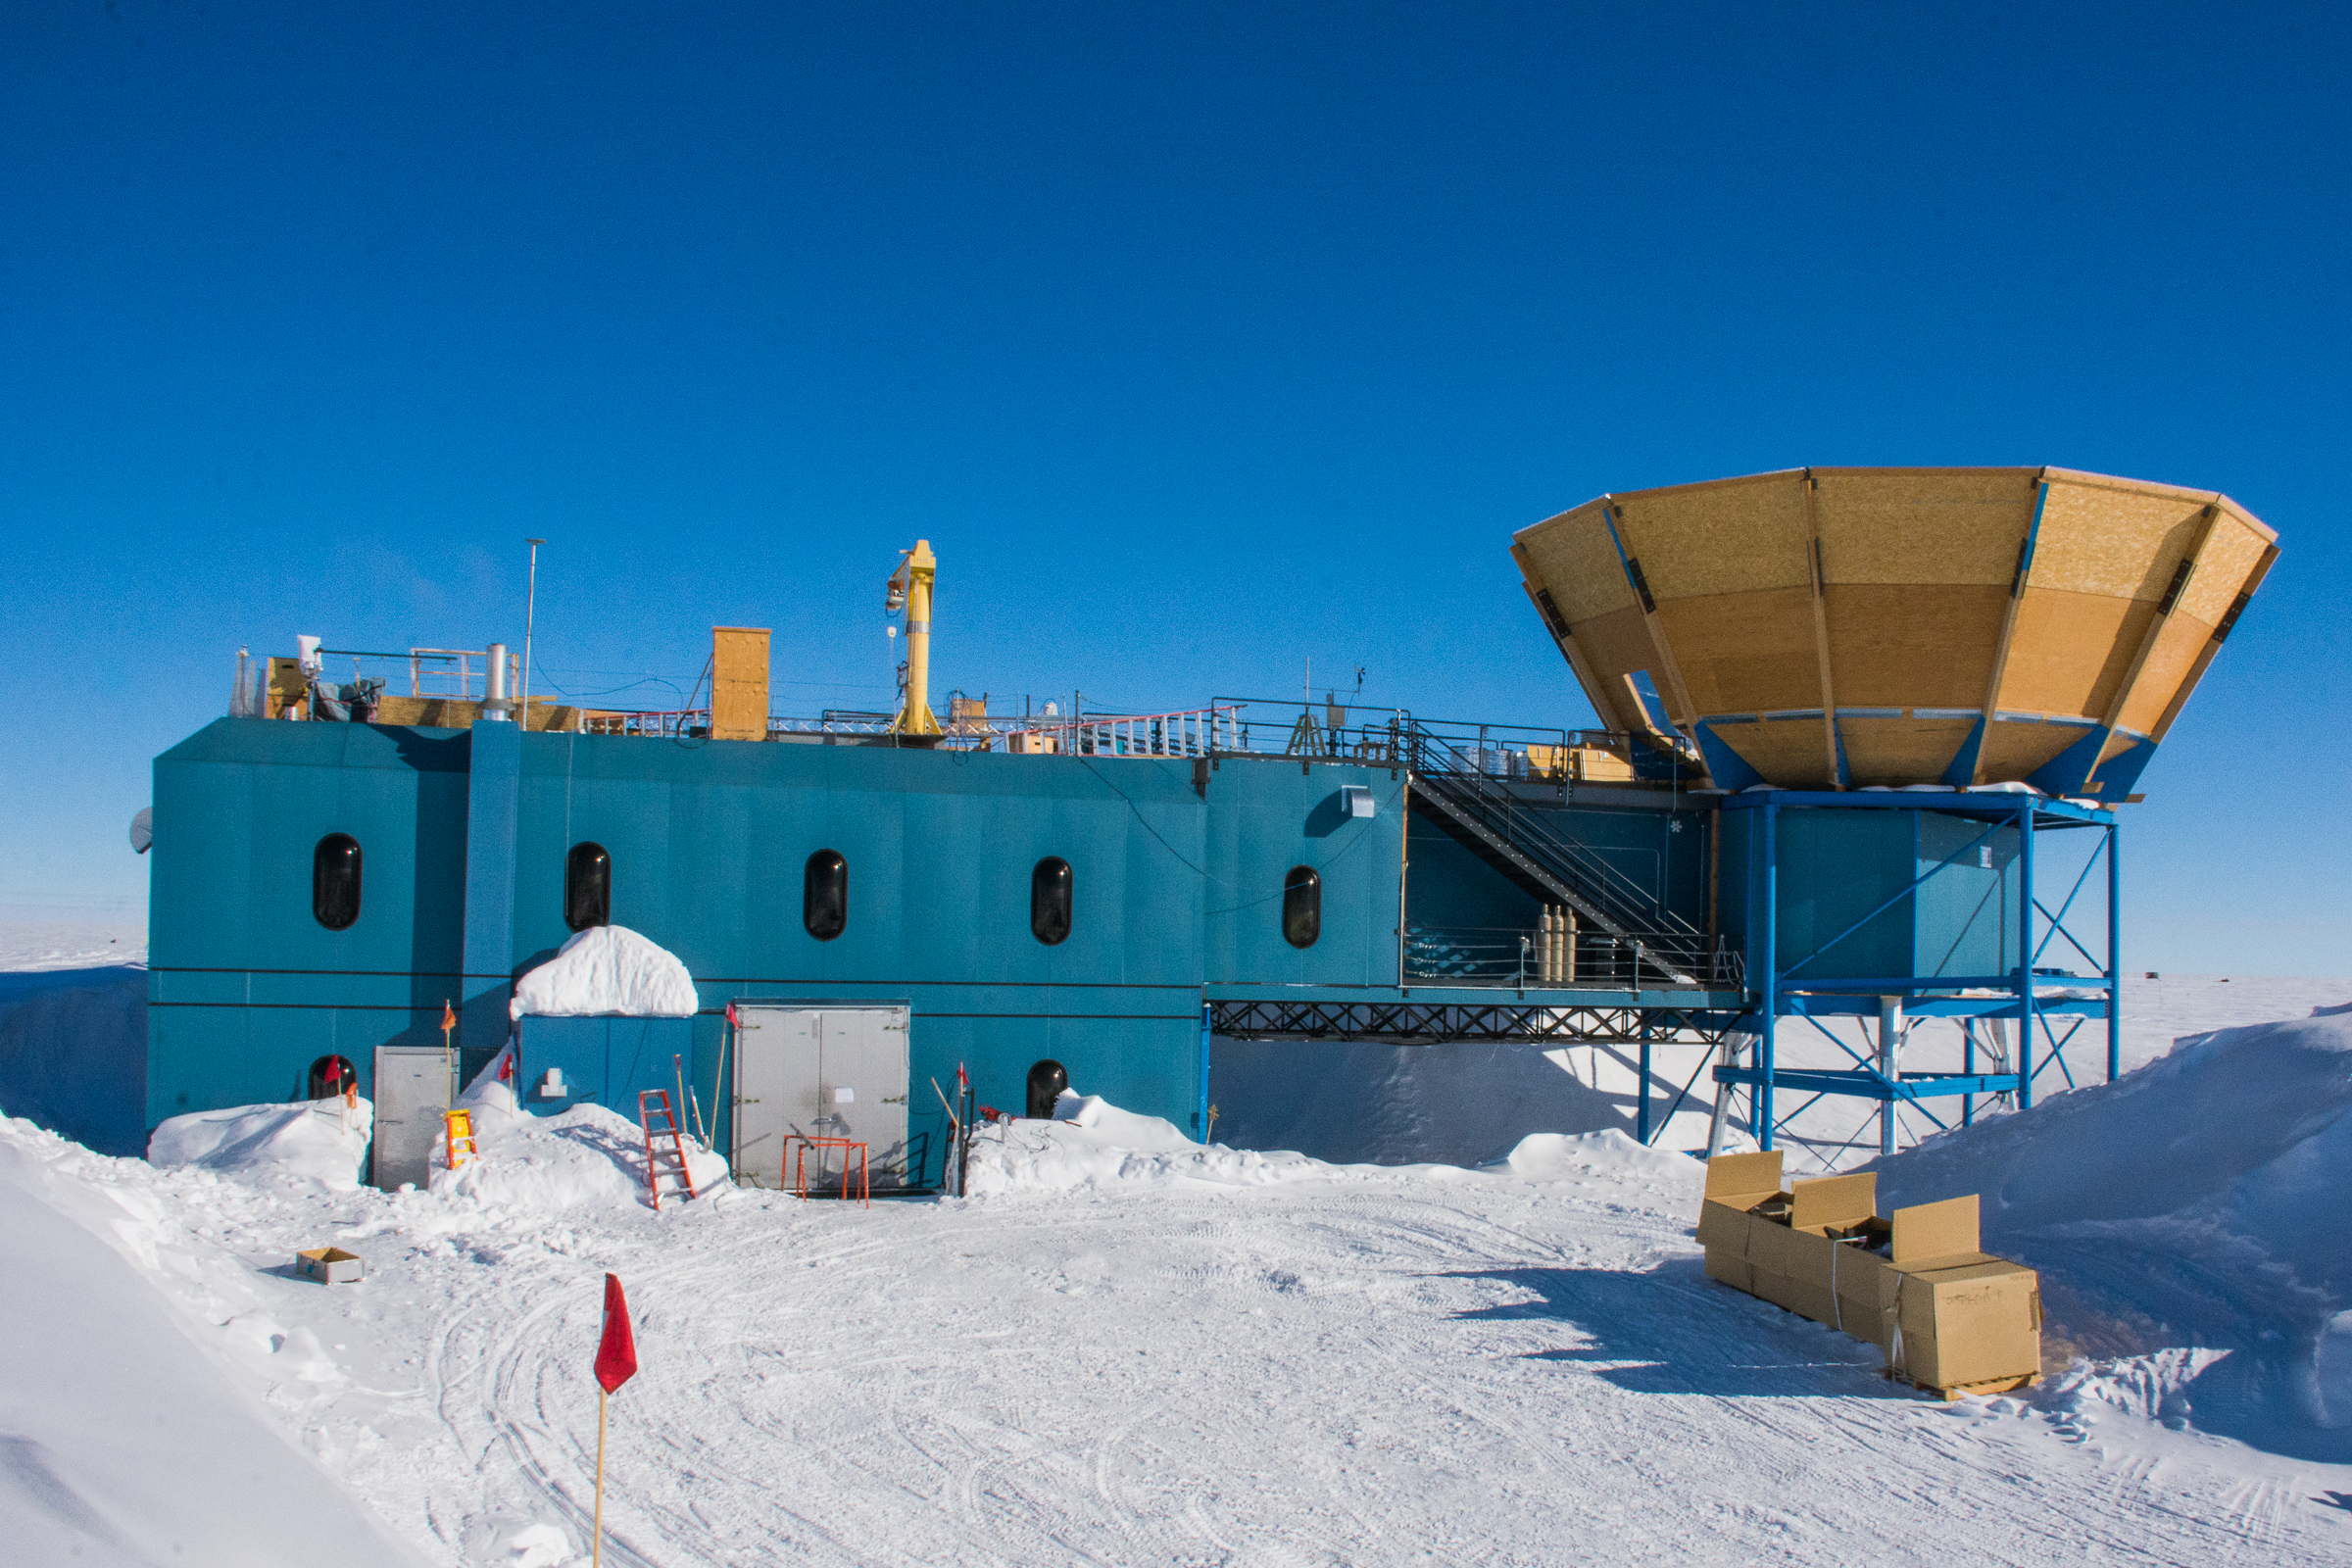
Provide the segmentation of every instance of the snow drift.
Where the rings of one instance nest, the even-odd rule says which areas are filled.
[[[653,941],[624,927],[593,926],[570,937],[551,960],[527,972],[517,983],[510,1006],[511,1016],[573,1016],[692,1017],[701,1004],[684,963]]]
[[[1267,1153],[1196,1144],[1167,1120],[1123,1110],[1101,1098],[1063,1092],[1052,1120],[1010,1118],[984,1126],[975,1133],[967,1173],[967,1197],[981,1198],[1022,1191],[1060,1192],[1102,1185],[1188,1179],[1227,1185],[1256,1185],[1329,1173],[1333,1168],[1292,1152]]]
[[[350,1104],[334,1097],[317,1102],[232,1107],[169,1118],[158,1126],[149,1143],[147,1161],[160,1168],[193,1165],[223,1174],[247,1176],[278,1174],[316,1181],[332,1190],[357,1190],[371,1135],[373,1103],[363,1098]]]
[[[427,1560],[289,1438],[273,1415],[299,1403],[288,1396],[267,1405],[195,1349],[208,1341],[225,1354],[236,1338],[262,1338],[249,1358],[288,1381],[337,1377],[309,1327],[284,1327],[243,1299],[226,1305],[208,1296],[199,1314],[175,1309],[172,1294],[203,1295],[208,1257],[248,1278],[250,1266],[201,1243],[168,1209],[170,1179],[130,1161],[94,1156],[24,1120],[0,1120],[0,1253],[9,1259],[8,1300],[15,1330],[0,1336],[0,1390],[5,1390],[6,1431],[0,1438],[0,1505],[11,1562],[176,1564],[188,1568],[288,1568],[324,1562],[418,1566]]]
[[[447,1168],[443,1150],[433,1152],[429,1190],[437,1199],[546,1213],[585,1207],[643,1207],[647,1195],[643,1132],[638,1124],[606,1107],[583,1102],[556,1116],[536,1117],[521,1108],[511,1085],[498,1076],[510,1054],[504,1050],[462,1096],[460,1104],[471,1112],[477,1156],[453,1172]],[[697,1194],[707,1195],[727,1181],[726,1157],[703,1149],[688,1135],[684,1146]]]
[[[1318,1159],[1394,1165],[1435,1162],[1471,1166],[1499,1158],[1530,1135],[1632,1130],[1632,1121],[1611,1098],[1589,1087],[1562,1066],[1553,1054],[1532,1045],[1481,1043],[1399,1046],[1353,1042],[1251,1042],[1217,1038],[1211,1049],[1212,1097],[1222,1104],[1216,1131],[1237,1148],[1299,1151]]]
[[[2352,1380],[2335,1326],[2352,1296],[2352,1016],[2325,1011],[2310,1018],[2229,1029],[2185,1039],[2173,1054],[2109,1084],[2052,1098],[2026,1113],[1978,1124],[1878,1163],[1883,1207],[1981,1193],[1984,1245],[2041,1268],[2056,1329],[2082,1350],[2125,1358],[2182,1346],[2248,1351],[2278,1373],[2274,1382],[2306,1424],[2352,1427]]]

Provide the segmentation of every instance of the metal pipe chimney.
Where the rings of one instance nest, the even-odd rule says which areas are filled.
[[[491,642],[487,650],[486,694],[482,709],[482,717],[487,720],[511,721],[513,705],[509,692],[509,669],[507,648],[502,642]]]

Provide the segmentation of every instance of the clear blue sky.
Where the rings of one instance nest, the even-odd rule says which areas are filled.
[[[924,535],[940,553],[939,685],[1150,708],[1297,688],[1300,664],[1369,667],[1366,697],[1446,716],[1580,724],[1591,715],[1526,605],[1505,551],[1510,531],[1597,493],[1809,464],[2055,464],[2228,491],[2282,532],[2285,556],[2144,781],[2126,840],[2133,969],[2352,973],[2345,821],[2347,547],[2339,501],[2352,418],[2348,24],[2326,8],[1330,5],[193,5],[122,0],[8,7],[0,40],[0,523],[6,542],[0,916],[97,917],[143,909],[144,868],[122,843],[154,755],[223,710],[235,650],[520,643],[525,535],[543,535],[538,685],[599,693],[644,673],[692,682],[713,622],[772,626],[783,705],[882,707],[892,688],[878,591],[899,548]]]

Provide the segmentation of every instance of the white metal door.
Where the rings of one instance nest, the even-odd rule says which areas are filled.
[[[374,1054],[373,1184],[382,1190],[395,1191],[405,1182],[423,1188],[429,1182],[429,1154],[444,1131],[443,1113],[448,1107],[449,1081],[445,1053],[437,1047],[377,1047]]]
[[[782,1187],[788,1179],[788,1145],[798,1123],[808,1119],[802,1102],[812,1102],[818,1073],[816,1013],[804,1008],[738,1006],[735,1116],[731,1160],[735,1179],[746,1186]]]
[[[739,1055],[734,1164],[739,1182],[780,1186],[790,1182],[793,1140],[806,1137],[844,1138],[866,1144],[871,1184],[877,1188],[904,1186],[920,1176],[907,1168],[908,1011],[905,1006],[737,1005]],[[838,1160],[827,1159],[828,1185],[840,1175]]]
[[[898,1006],[824,1010],[820,1023],[819,1103],[830,1118],[829,1134],[865,1143],[871,1183],[877,1187],[906,1185],[914,1178],[907,1170],[908,1034],[906,1010]]]

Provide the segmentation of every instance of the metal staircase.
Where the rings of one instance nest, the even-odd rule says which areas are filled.
[[[1485,774],[1476,756],[1409,718],[1403,722],[1412,775],[1411,804],[1429,819],[1509,879],[1539,899],[1574,909],[1587,933],[1603,934],[1627,951],[1637,984],[1645,973],[1681,988],[1738,983],[1724,975],[1726,956],[1701,932],[1592,849],[1561,831]]]

